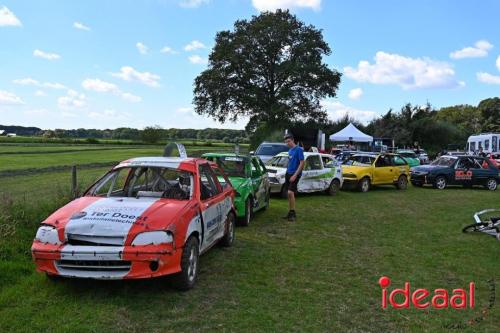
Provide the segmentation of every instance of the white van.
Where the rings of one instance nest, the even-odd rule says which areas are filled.
[[[467,153],[472,154],[476,153],[482,148],[484,153],[491,153],[495,155],[500,153],[500,133],[482,133],[477,135],[473,135],[468,138],[467,147]]]

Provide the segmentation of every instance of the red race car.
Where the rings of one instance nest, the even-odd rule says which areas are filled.
[[[102,279],[130,279],[147,278],[171,274],[175,274],[173,281],[179,289],[187,290],[193,287],[198,274],[199,255],[219,242],[229,247],[234,241],[235,211],[233,204],[234,192],[222,171],[215,164],[199,158],[152,157],[131,159],[120,163],[88,189],[84,195],[61,208],[47,218],[38,230],[31,249],[37,270],[46,273],[50,278],[55,276]],[[217,176],[227,181],[220,183]]]

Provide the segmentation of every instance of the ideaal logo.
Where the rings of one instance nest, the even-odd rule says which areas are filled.
[[[475,304],[474,291],[475,293],[475,283],[470,281],[468,288],[460,289],[462,288],[453,289],[450,293],[448,290],[439,288],[434,290],[432,293],[428,290],[424,288],[420,288],[412,290],[409,282],[405,282],[404,288],[396,288],[391,291],[387,290],[391,283],[390,278],[384,276],[379,279],[379,284],[382,289],[382,308],[386,309],[389,305],[396,309],[409,308],[412,304],[414,308],[423,309],[431,306],[437,309],[442,309],[450,307],[456,309],[474,308]]]

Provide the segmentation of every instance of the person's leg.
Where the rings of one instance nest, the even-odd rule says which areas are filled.
[[[288,195],[289,207],[289,211],[294,211],[295,209],[295,195],[294,191],[290,190],[288,190]]]

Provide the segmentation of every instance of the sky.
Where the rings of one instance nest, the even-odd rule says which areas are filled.
[[[336,97],[323,100],[322,104],[332,121],[347,114],[365,123],[385,113],[391,108],[398,110],[406,103],[419,104],[431,103],[435,108],[460,104],[476,105],[483,99],[500,95],[500,1],[492,0],[473,1],[429,0],[412,1],[386,0],[373,1],[297,0],[96,0],[50,1],[0,0],[0,125],[36,126],[45,129],[142,127],[156,125],[166,128],[244,128],[247,119],[222,124],[194,113],[192,103],[194,78],[204,69],[217,32],[232,29],[236,19],[249,19],[265,10],[288,9],[301,20],[321,30],[333,53],[323,59],[325,63],[343,74]]]

